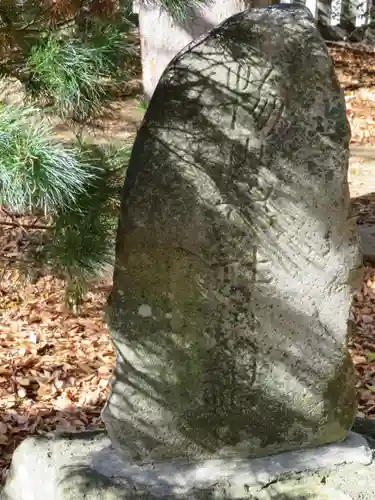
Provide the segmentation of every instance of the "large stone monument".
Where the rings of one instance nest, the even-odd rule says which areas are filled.
[[[188,8],[183,22],[174,18],[155,0],[133,0],[133,8],[139,17],[139,26],[141,46],[142,68],[142,80],[145,97],[150,99],[162,74],[173,57],[190,42],[207,33],[227,18],[248,8],[266,6],[270,4],[270,0],[208,0],[200,5]]]
[[[255,457],[324,444],[346,438],[356,413],[354,373],[347,348],[349,310],[355,278],[361,268],[354,221],[350,217],[347,172],[350,135],[343,96],[335,75],[330,56],[308,10],[287,5],[239,13],[181,52],[169,66],[158,84],[134,146],[124,188],[117,242],[117,259],[111,303],[110,323],[117,354],[117,365],[111,394],[103,416],[113,442],[122,456],[135,460],[159,460],[169,458],[202,458],[226,456]]]
[[[154,94],[135,143],[123,191],[109,319],[117,360],[111,391],[103,416],[108,433],[55,435],[54,439],[31,438],[23,442],[14,455],[13,466],[0,500],[144,500],[158,497],[173,500],[246,499],[374,500],[371,441],[351,431],[356,411],[353,370],[347,347],[349,310],[352,291],[362,270],[354,222],[350,214],[347,180],[349,133],[344,100],[327,50],[306,7],[281,6],[241,12],[183,50],[169,65]]]

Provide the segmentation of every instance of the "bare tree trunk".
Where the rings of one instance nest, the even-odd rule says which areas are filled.
[[[229,17],[248,8],[253,7],[265,6],[271,4],[271,0],[218,0],[213,0],[211,4],[199,10],[191,9],[191,16],[182,23],[178,23],[165,11],[150,3],[142,2],[134,1],[134,6],[139,15],[139,22],[141,42],[143,85],[146,99],[150,99],[159,80],[167,65],[178,52],[193,40],[206,33]]]

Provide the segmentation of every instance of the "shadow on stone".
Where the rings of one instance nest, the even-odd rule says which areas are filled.
[[[326,47],[306,10],[285,5],[235,15],[200,41],[192,43],[173,60],[157,87],[134,145],[124,189],[116,252],[117,258],[109,318],[118,360],[110,400],[103,414],[110,436],[121,452],[135,460],[203,457],[215,455],[250,457],[316,445],[345,438],[355,416],[354,374],[346,347],[348,311],[352,292],[362,276],[354,223],[350,209],[347,181],[349,130],[343,97]]]

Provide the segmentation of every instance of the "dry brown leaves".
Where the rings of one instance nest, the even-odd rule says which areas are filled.
[[[26,284],[19,281],[16,273],[10,269],[4,272],[0,283],[0,484],[4,479],[14,449],[27,435],[50,432],[57,429],[66,430],[79,430],[102,427],[100,412],[108,393],[108,383],[114,364],[114,355],[103,316],[106,300],[110,290],[110,283],[96,284],[88,294],[78,316],[67,309],[64,304],[64,288],[62,282],[50,276],[43,277],[34,284]],[[16,255],[19,248],[20,229],[1,225],[10,220],[2,217],[0,221],[0,251],[4,256]]]
[[[370,193],[352,199],[352,207],[355,212],[357,220],[357,225],[366,224],[375,224],[375,193]]]
[[[330,53],[333,58],[337,74],[341,85],[344,89],[349,119],[352,131],[352,144],[375,144],[375,53],[356,50],[349,47],[330,47]]]
[[[375,53],[363,52],[346,47],[331,47],[330,52],[334,61],[337,74],[345,93],[348,113],[352,134],[352,144],[375,145]],[[352,309],[352,316],[355,323],[354,334],[350,346],[357,377],[357,389],[359,408],[359,415],[375,418],[375,268],[367,266],[361,289],[356,293]],[[375,192],[353,199],[353,207],[358,217],[358,224],[375,224]]]
[[[100,18],[107,19],[117,11],[119,7],[119,3],[118,0],[97,0],[93,2],[85,2],[81,0],[44,0],[44,8],[43,12],[45,20],[56,22],[72,18],[74,16],[80,15],[81,10],[87,17],[92,16]]]
[[[108,381],[114,365],[114,354],[109,340],[107,328],[102,318],[109,286],[97,286],[88,294],[79,316],[72,315],[63,305],[62,283],[51,277],[40,279],[37,284],[18,289],[12,282],[12,277],[9,273],[2,281],[0,293],[0,469],[3,475],[15,448],[27,435],[59,429],[66,430],[78,430],[101,427],[100,412],[108,393]]]
[[[352,315],[355,325],[354,333],[350,343],[350,349],[356,372],[357,378],[357,389],[359,408],[359,415],[371,418],[375,418],[375,267],[367,266],[365,272],[363,283],[360,289],[355,295],[352,310]]]

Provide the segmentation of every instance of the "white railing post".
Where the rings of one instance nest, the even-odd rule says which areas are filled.
[[[369,11],[370,3],[368,0],[357,0],[355,8],[355,23],[356,27],[358,27],[367,24],[369,15]]]
[[[335,26],[339,24],[341,19],[342,4],[342,0],[332,0],[331,3],[331,9],[330,24],[331,26]]]
[[[309,7],[309,9],[316,20],[318,17],[318,4],[317,0],[305,0],[305,4],[308,9]]]

